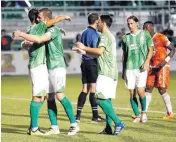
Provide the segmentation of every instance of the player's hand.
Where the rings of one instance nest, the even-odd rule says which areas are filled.
[[[65,36],[66,35],[66,31],[62,28],[60,28],[60,32]]]
[[[77,42],[75,45],[76,47],[81,49],[84,50],[85,50],[86,47],[84,46],[85,45],[80,42]]]
[[[161,63],[154,67],[152,67],[152,71],[157,72],[166,65],[167,62],[165,60],[161,62]]]
[[[13,38],[18,37],[20,37],[21,33],[21,31],[19,30],[15,30],[17,31],[12,32],[12,36]]]
[[[72,50],[77,52],[78,54],[85,55],[86,53],[87,52],[75,46],[73,46]]]
[[[144,63],[141,67],[140,69],[141,71],[142,72],[149,69],[149,63],[148,62],[144,62]]]
[[[71,21],[71,17],[69,16],[65,16],[65,20],[72,22]]]

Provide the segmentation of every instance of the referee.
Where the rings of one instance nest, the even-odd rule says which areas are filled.
[[[89,99],[91,105],[92,111],[92,123],[102,122],[102,118],[98,115],[98,110],[97,105],[95,99],[95,85],[97,78],[98,73],[97,70],[97,59],[89,56],[83,55],[82,58],[81,68],[82,76],[82,82],[83,86],[82,87],[82,91],[79,96],[78,99],[77,108],[76,121],[79,122],[80,122],[81,114],[83,107],[86,101],[86,97],[89,92],[90,92]],[[84,30],[81,36],[81,41],[84,45],[89,47],[96,48],[98,43],[99,37],[99,35],[97,31],[96,32],[99,15],[96,13],[90,13],[88,17],[88,22],[89,26]]]

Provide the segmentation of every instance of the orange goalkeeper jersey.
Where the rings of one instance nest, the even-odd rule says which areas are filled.
[[[166,58],[167,54],[167,50],[166,45],[167,47],[170,43],[170,42],[167,37],[163,34],[159,33],[155,33],[155,34],[152,39],[153,41],[154,46],[154,50],[153,57],[152,57],[150,65],[152,66],[156,66],[160,63]]]

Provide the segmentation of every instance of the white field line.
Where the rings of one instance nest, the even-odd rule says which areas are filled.
[[[10,96],[5,97],[1,96],[1,99],[16,100],[19,101],[29,101],[32,99],[26,98],[20,98],[8,97]],[[127,110],[133,110],[131,108],[123,107],[114,107],[114,109],[125,110],[129,111]],[[167,112],[159,111],[155,111],[149,110],[151,111],[147,111],[151,113],[157,113],[164,114]],[[72,105],[77,105],[77,102],[72,102],[71,101]],[[91,106],[89,105],[91,104],[87,103],[84,105]],[[175,112],[174,114],[176,114]]]

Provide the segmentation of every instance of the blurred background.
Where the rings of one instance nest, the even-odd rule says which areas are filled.
[[[87,17],[89,13],[93,12],[97,12],[100,14],[110,14],[113,18],[113,24],[111,30],[116,38],[117,44],[117,48],[119,69],[121,72],[121,53],[122,53],[120,44],[121,38],[124,34],[129,32],[126,22],[127,17],[131,15],[136,15],[139,19],[141,28],[145,21],[149,20],[153,21],[155,25],[156,31],[164,33],[175,46],[176,48],[176,0],[148,0],[128,0],[124,1],[116,0],[55,0],[42,0],[44,1],[36,0],[23,0],[17,1],[1,0],[1,39],[2,63],[1,67],[2,71],[2,75],[5,74],[19,75],[28,73],[27,68],[28,58],[27,51],[20,50],[21,38],[17,39],[12,39],[11,36],[12,31],[18,29],[25,32],[27,27],[27,26],[31,25],[27,15],[27,10],[34,7],[39,9],[45,7],[50,8],[53,12],[53,16],[60,15],[69,15],[72,19],[72,23],[65,21],[56,25],[59,27],[65,29],[66,33],[63,37],[65,53],[66,62],[68,67],[67,72],[73,74],[80,73],[80,56],[75,53],[71,51],[72,46],[75,42],[79,40],[81,33],[87,26]],[[7,64],[11,64],[16,67],[11,69],[6,69]],[[176,70],[176,65],[171,62],[171,66],[172,70]],[[172,61],[176,61],[175,56]]]

